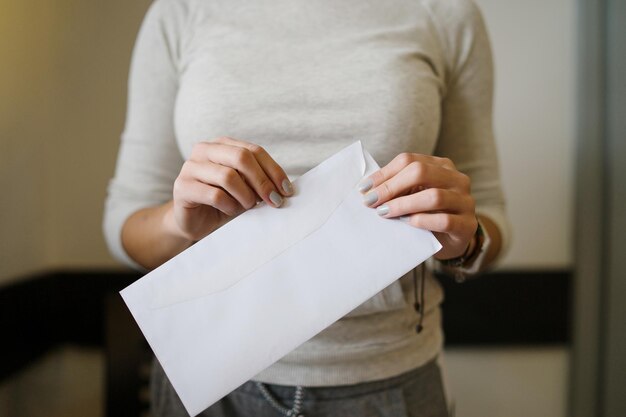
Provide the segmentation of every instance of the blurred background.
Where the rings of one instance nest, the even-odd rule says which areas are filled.
[[[447,293],[444,309],[449,383],[457,402],[457,417],[502,416],[626,416],[626,311],[621,299],[626,292],[619,255],[626,255],[625,199],[626,75],[626,2],[619,0],[572,0],[528,1],[477,0],[489,28],[495,56],[496,86],[495,124],[504,186],[514,233],[513,246],[499,269],[478,280],[459,285],[442,277]],[[147,349],[116,293],[139,275],[121,267],[108,255],[100,228],[107,183],[112,175],[125,116],[127,75],[134,39],[151,0],[0,0],[0,330],[0,417],[117,416],[146,414]]]

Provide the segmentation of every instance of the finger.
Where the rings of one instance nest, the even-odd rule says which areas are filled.
[[[293,186],[283,169],[275,161],[264,148],[258,145],[244,141],[226,137],[217,138],[218,143],[223,143],[228,145],[242,147],[249,150],[255,157],[263,170],[272,181],[276,187],[283,195],[288,196],[293,194]]]
[[[471,222],[466,219],[467,216],[445,213],[416,213],[402,218],[403,221],[415,227],[435,232],[450,234],[464,233],[466,229],[471,229]]]
[[[417,162],[424,164],[437,166],[451,170],[457,170],[454,164],[450,159],[428,155],[409,153],[402,153],[397,156],[388,164],[372,174],[365,180],[360,183],[359,188],[361,192],[366,192],[372,188],[381,184],[396,175],[406,167],[412,163]]]
[[[463,173],[444,168],[442,166],[427,164],[420,162],[412,162],[395,175],[374,188],[364,195],[364,201],[366,205],[373,207],[377,206],[396,197],[430,188],[453,189],[469,193],[469,189],[466,190],[466,180]]]
[[[213,185],[222,188],[231,196],[243,207],[247,209],[253,208],[257,201],[255,192],[248,186],[236,170],[232,168],[210,162],[201,163],[193,161],[189,161],[189,174],[199,181],[209,185]]]
[[[238,214],[243,210],[242,206],[222,189],[190,179],[175,182],[177,196],[183,203],[186,208],[193,208],[201,205],[205,205],[213,207],[229,216],[234,216]]]
[[[227,145],[217,143],[207,142],[202,146],[194,148],[195,155],[192,157],[206,160],[235,169],[242,175],[248,184],[263,201],[275,207],[279,207],[282,203],[283,199],[277,191],[275,185],[260,166],[252,152],[243,147]]]
[[[390,218],[402,216],[409,214],[431,212],[443,212],[455,214],[462,214],[474,211],[474,199],[469,195],[464,195],[454,191],[436,188],[431,188],[416,193],[395,198],[377,207],[377,213],[386,218]]]

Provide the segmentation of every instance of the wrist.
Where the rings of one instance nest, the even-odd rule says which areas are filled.
[[[176,220],[174,210],[174,206],[172,200],[163,206],[162,217],[161,221],[163,233],[169,238],[180,242],[180,244],[187,244],[189,247],[193,242],[180,228]]]
[[[475,232],[472,236],[465,250],[461,255],[456,258],[459,258],[468,259],[477,249],[478,241],[478,237],[476,231]]]
[[[453,256],[448,255],[444,257],[440,257],[436,255],[434,256],[436,260],[445,263],[460,259],[467,259],[469,255],[475,251],[477,243],[477,236],[476,232],[474,232],[463,252],[459,255]]]
[[[485,232],[479,219],[477,217],[478,225],[472,241],[463,255],[455,258],[439,261],[444,270],[451,274],[459,281],[464,281],[468,276],[475,275],[482,269],[485,260],[485,256],[488,251],[490,244],[490,240],[489,235]]]

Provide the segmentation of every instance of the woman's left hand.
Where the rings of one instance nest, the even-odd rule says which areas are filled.
[[[465,253],[472,241],[477,228],[477,220],[475,212],[475,203],[470,191],[471,186],[469,177],[458,171],[450,159],[411,153],[403,153],[394,158],[390,163],[374,173],[360,183],[359,190],[364,193],[364,204],[377,209],[378,214],[386,218],[393,218],[403,216],[403,220],[416,227],[432,231],[443,247],[434,257],[441,260],[458,257]]]

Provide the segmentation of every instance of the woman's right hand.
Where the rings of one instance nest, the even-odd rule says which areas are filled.
[[[274,207],[280,207],[284,197],[293,195],[293,188],[287,176],[283,170],[261,146],[235,139],[223,137],[210,142],[200,142],[195,145],[189,159],[184,164],[174,184],[172,209],[169,218],[177,235],[192,241],[196,241],[204,237],[234,217],[253,207],[261,200]]]

